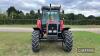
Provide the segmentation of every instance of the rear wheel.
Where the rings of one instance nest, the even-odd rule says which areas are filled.
[[[36,30],[35,29],[32,33],[32,48],[33,52],[38,52],[40,48],[39,38],[40,36],[40,32]]]
[[[62,35],[63,35],[63,46],[65,51],[70,52],[72,49],[73,44],[72,35],[71,31],[65,30]]]

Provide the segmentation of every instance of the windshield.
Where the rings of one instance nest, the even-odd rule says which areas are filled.
[[[43,11],[42,23],[45,24],[46,24],[47,20],[51,20],[49,19],[53,20],[58,21],[60,20],[59,17],[59,12],[57,11]]]

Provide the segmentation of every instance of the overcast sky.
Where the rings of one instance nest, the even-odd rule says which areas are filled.
[[[61,8],[65,10],[65,13],[71,13],[80,14],[80,13],[85,15],[86,16],[92,15],[99,16],[100,16],[100,0],[0,0],[0,10],[4,11],[8,9],[7,8],[11,7],[9,6],[14,6],[16,9],[21,10],[25,12],[29,12],[31,10],[36,10],[41,9],[41,6],[45,5],[49,5],[51,3],[55,5],[60,5],[63,7]]]

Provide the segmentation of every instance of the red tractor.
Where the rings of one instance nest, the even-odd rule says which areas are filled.
[[[64,28],[64,21],[62,18],[61,20],[60,13],[61,6],[56,7],[58,6],[51,6],[51,3],[50,6],[43,6],[42,9],[42,15],[41,19],[38,19],[37,22],[37,27],[35,28],[33,28],[32,37],[32,48],[33,52],[36,52],[40,50],[40,42],[43,41],[58,41],[62,42],[63,49],[68,52],[70,52],[72,49],[73,44],[72,35],[71,31],[68,30],[71,28]]]

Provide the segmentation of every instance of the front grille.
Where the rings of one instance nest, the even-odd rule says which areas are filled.
[[[57,24],[49,24],[48,27],[48,35],[57,35],[57,31],[58,33],[57,28]]]
[[[57,30],[57,24],[49,24],[48,26],[48,30]]]

